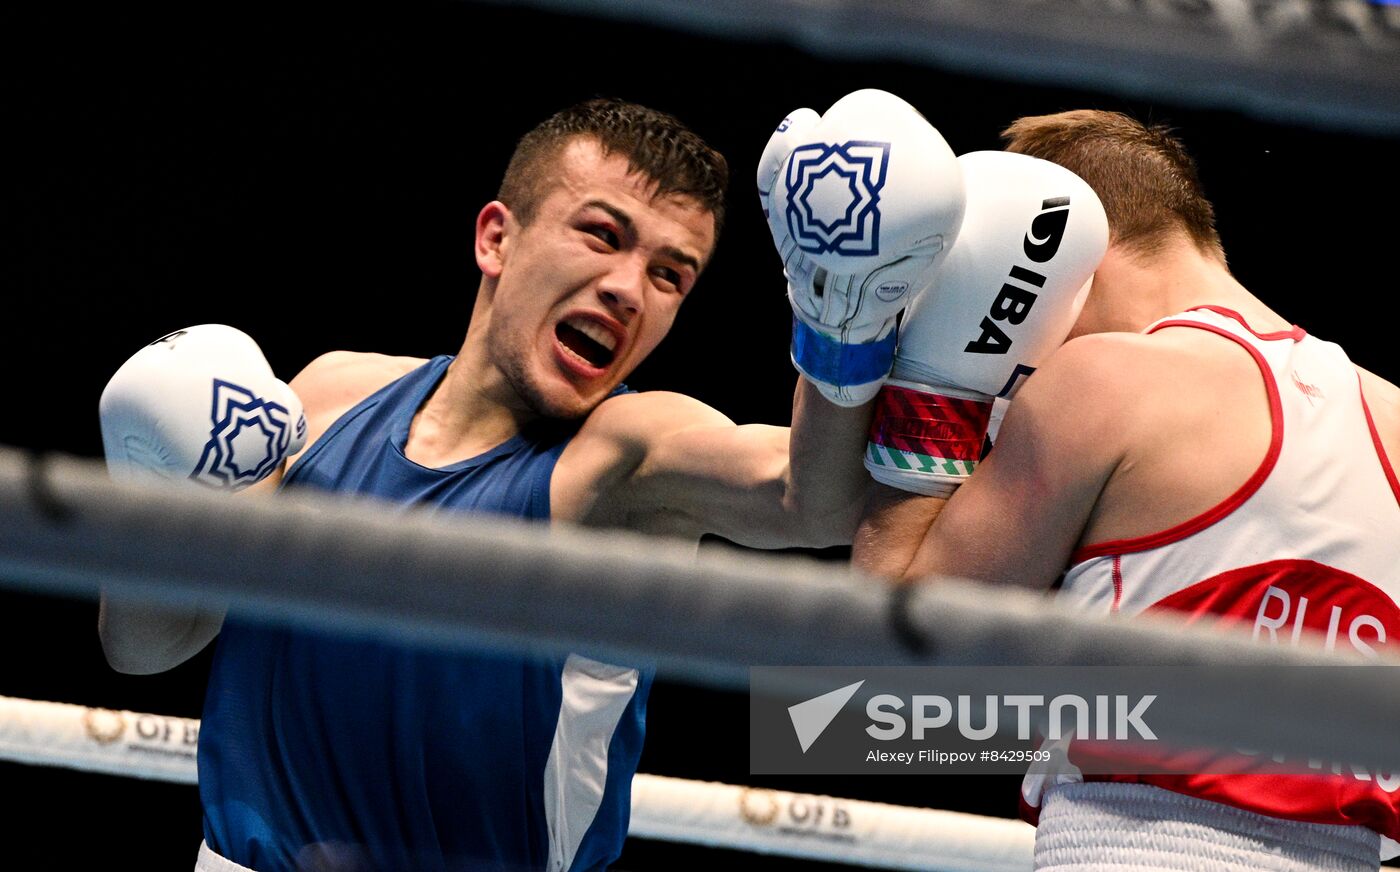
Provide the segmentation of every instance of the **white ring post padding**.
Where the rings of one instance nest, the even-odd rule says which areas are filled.
[[[634,777],[629,836],[891,869],[918,869],[945,872],[1022,872],[1031,868],[1033,829],[1021,822],[957,813],[640,774]],[[193,719],[0,697],[0,760],[188,784],[197,784],[195,754],[200,721]]]
[[[371,501],[296,490],[265,498],[114,483],[99,463],[68,458],[35,459],[0,449],[0,583],[92,596],[104,585],[124,595],[179,604],[210,596],[226,596],[247,613],[330,630],[371,631],[388,638],[452,647],[492,645],[557,655],[575,651],[608,662],[653,662],[663,676],[747,691],[750,665],[854,666],[941,665],[1206,666],[1194,674],[1192,703],[1154,711],[1154,728],[1163,739],[1216,747],[1269,749],[1294,757],[1339,760],[1389,772],[1400,769],[1394,726],[1400,719],[1395,669],[1346,668],[1360,660],[1316,648],[1252,644],[1247,634],[1215,632],[1165,616],[1142,615],[1130,621],[1084,615],[1041,595],[945,580],[919,585],[904,597],[903,626],[929,643],[930,653],[916,653],[891,624],[892,586],[830,564],[750,553],[697,553],[693,545],[631,534],[460,513],[429,514]],[[1277,667],[1267,682],[1237,683],[1227,667],[1253,664]],[[957,676],[943,672],[943,693],[980,692]],[[1324,712],[1327,717],[1298,717],[1299,711]]]

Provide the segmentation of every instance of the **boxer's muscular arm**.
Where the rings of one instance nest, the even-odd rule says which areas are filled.
[[[551,491],[554,517],[693,538],[709,532],[751,547],[818,547],[849,543],[869,481],[860,463],[870,411],[869,405],[847,408],[828,403],[808,380],[798,378],[791,428],[763,425],[739,425],[697,400],[674,393],[654,392],[613,397],[596,410],[560,460]]]
[[[906,578],[943,575],[1044,589],[1054,582],[1092,521],[1104,486],[1127,457],[1137,429],[1132,422],[1141,415],[1140,372],[1148,365],[1140,357],[1141,338],[1124,334],[1106,334],[1078,339],[1056,352],[1027,383],[1011,405],[993,451],[939,511],[931,510],[926,498],[910,497],[913,507],[905,509],[915,523],[925,523],[925,531],[904,572]],[[877,558],[896,565],[902,556],[887,553]],[[897,540],[907,547],[908,533]]]
[[[1043,589],[1059,578],[1076,546],[1144,536],[1170,529],[1223,503],[1258,470],[1270,447],[1272,429],[1269,398],[1256,361],[1239,345],[1204,330],[1168,327],[1151,335],[1107,333],[1081,337],[1064,345],[1029,379],[1010,407],[991,453],[931,524],[905,576],[948,575]]]
[[[104,590],[100,599],[98,627],[104,654],[114,670],[129,674],[153,674],[171,669],[203,650],[220,631],[226,609],[224,603],[211,601],[193,607],[173,608],[111,595]],[[311,362],[288,384],[303,402],[309,432],[302,451],[311,446],[337,419],[367,395],[423,361],[349,352],[330,352]],[[273,474],[235,496],[240,499],[275,493],[284,473],[298,455],[289,456]]]

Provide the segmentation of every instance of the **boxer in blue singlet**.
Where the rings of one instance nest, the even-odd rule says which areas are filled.
[[[104,441],[112,469],[169,456],[222,483],[263,474],[237,465],[252,426],[235,429],[223,451],[210,454],[208,396],[182,397],[172,374],[215,371],[223,385],[252,386],[236,408],[292,460],[253,488],[300,487],[372,495],[388,501],[690,536],[713,533],[756,548],[848,544],[866,485],[860,457],[867,407],[842,408],[823,402],[806,379],[798,382],[792,428],[736,424],[697,400],[666,392],[629,393],[621,381],[662,339],[712,251],[722,218],[727,169],[722,158],[671,117],[632,104],[600,99],[563,111],[521,139],[497,198],[477,216],[475,258],[483,276],[469,328],[458,355],[424,360],[335,351],[311,362],[287,387],[274,379],[253,342],[230,328],[194,327],[155,342],[117,374],[103,399]],[[108,660],[123,672],[170,669],[220,635],[204,712],[199,761],[206,841],[198,865],[203,870],[554,870],[603,868],[619,854],[627,829],[630,783],[640,752],[649,673],[572,656],[553,660],[489,653],[446,652],[260,624],[214,607],[196,614],[161,610],[107,596],[99,625]],[[147,406],[171,419],[203,414],[204,435],[181,437],[146,426]]]
[[[611,666],[582,658],[535,659],[501,654],[442,652],[260,625],[228,618],[222,629],[204,712],[199,767],[209,849],[253,869],[586,869],[603,866],[619,850],[629,809],[629,786],[641,749],[649,671]],[[377,391],[338,419],[287,472],[282,487],[348,490],[400,503],[549,519],[552,469],[578,427],[575,421],[536,420],[495,448],[436,469],[419,465],[404,454],[414,413],[443,378],[451,357],[437,357]],[[392,702],[394,718],[356,716],[371,698]],[[327,759],[337,763],[333,774],[305,761]]]

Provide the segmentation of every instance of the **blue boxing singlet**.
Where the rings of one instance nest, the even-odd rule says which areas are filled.
[[[628,827],[631,781],[641,752],[649,671],[612,666],[574,655],[549,660],[494,652],[443,651],[266,624],[229,616],[220,632],[204,709],[198,755],[205,839],[215,853],[259,872],[296,872],[298,868],[374,872],[438,872],[601,869],[618,856]],[[579,423],[541,420],[492,450],[440,469],[421,467],[403,454],[412,418],[445,373],[451,357],[438,357],[381,389],[344,414],[289,470],[282,485],[373,495],[407,506],[422,504],[548,520],[551,471]],[[462,596],[473,596],[470,577],[462,579]]]

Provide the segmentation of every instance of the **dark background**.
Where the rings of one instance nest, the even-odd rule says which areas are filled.
[[[1394,381],[1400,368],[1384,317],[1395,289],[1396,140],[1321,132],[1210,110],[968,76],[897,63],[834,61],[775,44],[724,41],[635,25],[454,1],[348,7],[197,5],[198,11],[99,11],[62,5],[9,25],[18,65],[7,110],[8,181],[4,195],[13,223],[0,323],[7,375],[0,443],[99,456],[96,401],[107,378],[136,348],[173,329],[205,322],[231,323],[253,335],[284,379],[325,350],[348,349],[427,357],[459,348],[478,279],[470,251],[475,213],[491,197],[517,136],[557,108],[594,95],[618,95],[675,113],[727,155],[733,168],[728,226],[713,261],[671,336],[629,383],[690,393],[742,422],[787,423],[794,375],[787,358],[788,308],[752,186],[753,167],[774,125],[793,107],[824,108],[857,87],[891,89],[922,109],[958,153],[998,147],[997,132],[1016,116],[1085,107],[1120,109],[1175,126],[1198,160],[1236,276],[1285,317],[1345,346],[1356,362]],[[0,818],[7,866],[17,857],[52,869],[131,861],[149,869],[189,869],[200,837],[197,796],[191,788],[3,764],[0,769],[7,810]],[[747,774],[747,698],[660,681],[653,693],[643,771],[1014,817],[1017,779],[1000,777],[761,778]],[[95,604],[0,592],[0,694],[198,717],[208,654],[164,675],[132,679],[107,671],[96,642]],[[674,866],[677,849],[632,842],[621,867]],[[710,851],[701,860],[745,868],[754,858]]]

